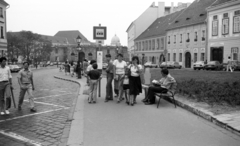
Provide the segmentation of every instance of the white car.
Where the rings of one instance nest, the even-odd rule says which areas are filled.
[[[144,65],[145,69],[147,67],[154,68],[158,68],[159,65],[158,64],[154,64],[151,62],[146,62]]]
[[[205,66],[204,61],[198,61],[193,64],[193,68],[194,70],[199,69],[197,70],[204,69]]]

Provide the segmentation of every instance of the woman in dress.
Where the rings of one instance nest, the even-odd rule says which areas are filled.
[[[129,81],[130,93],[129,91],[130,97],[130,103],[133,107],[134,103],[136,103],[136,99],[137,95],[140,95],[138,94],[142,93],[142,87],[140,75],[142,71],[142,67],[139,63],[139,58],[136,56],[135,55],[132,59],[132,65],[131,63],[128,67],[131,73],[129,77]]]
[[[114,69],[113,72],[115,81],[117,82],[119,94],[118,95],[117,103],[120,103],[122,99],[123,89],[123,83],[125,72],[126,66],[127,68],[127,64],[124,60],[123,62],[123,56],[122,54],[118,54],[117,57],[118,59],[113,62],[114,67],[112,68]]]

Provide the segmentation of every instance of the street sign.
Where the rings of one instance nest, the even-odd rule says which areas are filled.
[[[104,40],[98,40],[96,41],[98,45],[103,45],[104,44]]]
[[[98,69],[102,69],[102,64],[103,56],[103,52],[101,51],[97,51],[97,59]]]
[[[93,39],[96,40],[106,40],[107,36],[107,28],[100,25],[101,26],[94,26],[93,29]]]

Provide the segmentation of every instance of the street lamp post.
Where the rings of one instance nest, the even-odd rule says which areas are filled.
[[[142,64],[144,67],[144,62],[145,58],[144,60],[145,54],[142,54]]]
[[[78,44],[77,48],[78,52],[78,59],[77,68],[76,72],[78,76],[78,77],[76,78],[81,79],[81,63],[80,65],[81,58],[80,60],[81,55],[80,54],[82,50],[81,49],[80,45],[81,41],[81,38],[78,34],[78,37],[76,39]]]

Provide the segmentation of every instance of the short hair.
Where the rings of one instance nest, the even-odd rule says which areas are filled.
[[[170,74],[169,73],[168,69],[167,68],[163,68],[161,71],[161,73],[165,74],[166,75]]]
[[[93,69],[97,69],[98,67],[99,66],[95,63],[92,65]]]
[[[105,57],[107,57],[111,58],[111,55],[110,54],[106,54]]]
[[[97,60],[91,60],[90,63],[91,65],[97,62],[95,61]]]
[[[7,58],[5,57],[1,57],[0,59],[0,63],[5,60],[6,62],[7,60]]]
[[[133,62],[136,58],[137,61],[137,64],[139,64],[139,58],[137,56],[133,56],[132,59]]]
[[[86,62],[89,60],[85,59],[83,60]]]
[[[23,61],[23,65],[25,65],[27,63],[29,66],[29,62],[25,61],[24,63]]]
[[[116,56],[119,57],[119,56],[122,57],[124,56],[120,53]]]

